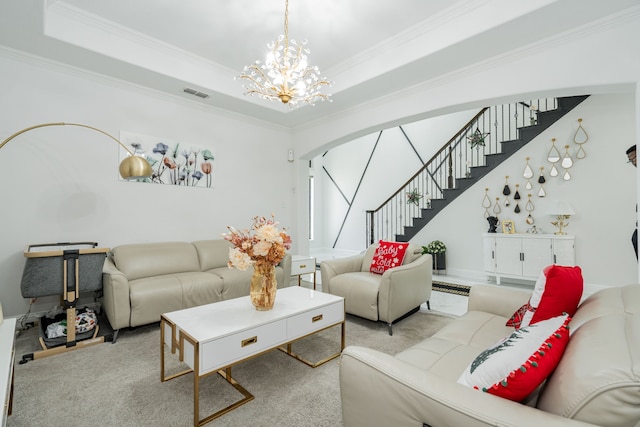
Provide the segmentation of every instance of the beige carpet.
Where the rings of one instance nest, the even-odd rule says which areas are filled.
[[[193,382],[190,374],[164,383],[160,383],[159,360],[159,324],[134,329],[121,331],[117,343],[104,343],[67,353],[16,365],[13,415],[8,418],[7,426],[193,426]],[[256,399],[208,424],[214,426],[342,426],[338,376],[338,359],[313,369],[277,350],[250,360],[233,368],[233,377],[254,395]],[[348,316],[346,329],[347,345],[363,345],[393,354],[434,333],[451,320],[449,314],[419,312],[394,325],[394,336],[388,336],[386,325]],[[217,374],[202,380],[200,405],[202,417],[238,400],[239,393]],[[294,344],[294,350],[315,361],[334,351],[339,347],[339,328],[335,327]],[[38,349],[36,329],[21,333],[16,344],[16,362],[25,354]],[[171,356],[170,370],[177,371],[180,367]]]

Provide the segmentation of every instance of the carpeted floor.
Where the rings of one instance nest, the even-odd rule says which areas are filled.
[[[164,383],[160,383],[159,326],[154,324],[134,329],[121,330],[117,343],[105,343],[15,366],[15,385],[13,411],[7,422],[8,427],[27,426],[193,426],[193,382],[190,374]],[[260,426],[333,427],[342,425],[338,376],[339,358],[313,369],[277,350],[252,359],[233,368],[233,377],[255,396],[254,400],[212,422],[211,426]],[[386,324],[348,316],[346,329],[347,345],[361,345],[394,354],[431,335],[452,320],[452,315],[420,311],[394,325],[394,336],[388,336]],[[201,380],[200,416],[205,416],[237,400],[240,394],[217,374]],[[318,360],[339,348],[340,328],[335,327],[295,343],[293,349],[308,359]],[[38,349],[37,332],[35,328],[22,333],[16,341],[16,362],[25,354]],[[168,351],[168,371],[177,372],[181,367]]]

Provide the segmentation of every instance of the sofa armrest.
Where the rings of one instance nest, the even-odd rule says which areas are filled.
[[[432,263],[430,255],[426,254],[408,264],[389,269],[383,273],[380,284],[378,298],[378,308],[380,321],[392,322],[416,307],[430,299],[432,287]]]
[[[515,311],[528,301],[531,296],[532,291],[504,287],[492,285],[475,285],[471,287],[468,302],[468,311],[481,311],[509,318],[513,315]]]
[[[130,316],[131,312],[130,307],[129,286],[129,282],[122,272],[118,270],[110,257],[106,258],[103,268],[103,305],[107,317],[111,326],[114,330],[130,326]]]
[[[435,427],[444,426],[518,426],[522,427],[545,426],[591,426],[593,425],[565,418],[463,386],[452,380],[447,380],[433,373],[427,372],[387,354],[363,347],[349,346],[342,353],[339,370],[340,389],[342,404],[343,422],[345,427],[370,426],[395,426],[399,427],[427,425]]]
[[[323,292],[330,293],[330,280],[335,276],[346,273],[361,271],[364,254],[353,255],[353,256],[322,261],[320,265],[322,288]]]

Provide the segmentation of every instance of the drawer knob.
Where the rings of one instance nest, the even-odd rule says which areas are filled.
[[[321,314],[318,315],[313,317],[312,319],[312,323],[319,321],[323,319],[323,315]]]
[[[241,346],[242,347],[257,343],[258,340],[256,335],[253,337],[249,338],[242,341]]]
[[[306,264],[301,264],[300,266],[301,270],[302,268],[306,268]]]

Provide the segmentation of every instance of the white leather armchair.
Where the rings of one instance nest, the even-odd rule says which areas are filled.
[[[422,253],[422,248],[416,245],[409,245],[402,265],[385,271],[382,275],[371,273],[369,269],[377,244],[369,247],[364,253],[349,257],[323,261],[320,266],[323,291],[331,294],[340,296],[345,298],[345,309],[347,313],[375,321],[383,321],[387,323],[389,334],[392,335],[392,323],[418,310],[421,304],[429,301],[432,289],[432,264],[431,255]]]

